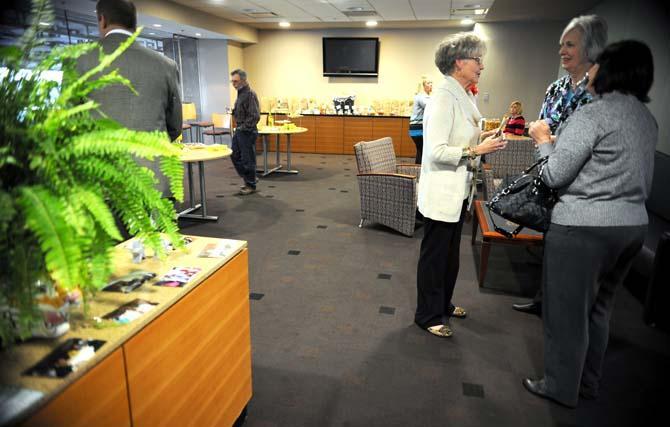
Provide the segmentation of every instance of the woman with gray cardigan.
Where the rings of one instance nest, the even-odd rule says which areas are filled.
[[[654,152],[658,137],[658,125],[645,105],[653,79],[653,60],[649,47],[638,41],[623,41],[607,46],[589,71],[589,88],[595,100],[576,111],[559,130],[555,144],[551,143],[551,132],[546,122],[542,120],[531,123],[530,134],[538,143],[541,154],[550,156],[542,176],[547,185],[558,190],[559,199],[552,212],[551,224],[545,238],[543,282],[544,358],[544,377],[538,380],[526,378],[522,384],[532,393],[570,407],[576,407],[579,397],[590,399],[596,398],[609,334],[609,321],[614,302],[615,291],[626,275],[634,257],[643,244],[648,220],[645,203],[651,187]]]

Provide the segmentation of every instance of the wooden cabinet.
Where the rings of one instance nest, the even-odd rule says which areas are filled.
[[[169,301],[153,318],[146,318],[146,323],[137,329],[130,324],[107,330],[111,334],[104,346],[112,346],[111,353],[99,361],[73,383],[51,391],[48,403],[24,422],[21,426],[86,427],[231,426],[241,414],[252,396],[249,289],[248,280],[248,253],[245,242],[232,241],[241,246],[240,252],[227,261],[196,257],[208,243],[216,243],[220,240],[197,236],[190,254],[177,253],[170,255],[181,264],[200,266],[209,275],[190,289],[166,288],[151,290],[151,299],[160,301],[165,298]],[[97,339],[102,338],[105,330],[90,329],[83,332],[81,327],[78,332]],[[61,380],[48,378],[43,380],[48,387]],[[119,332],[123,328],[130,329],[127,336]],[[162,263],[157,260],[153,267],[162,268]],[[123,247],[124,259],[129,257]]]
[[[402,126],[403,118],[380,118],[373,121],[373,140],[385,137],[391,137],[393,142],[394,148],[396,155],[400,153],[402,134]]]
[[[134,427],[150,427],[163,425],[198,426],[232,425],[251,397],[251,368],[247,254],[245,250],[123,345],[126,359],[129,395]]]
[[[120,347],[112,353],[82,377],[67,388],[37,413],[22,425],[28,427],[39,426],[62,427],[116,427],[131,426],[131,422],[124,365],[123,351]]]
[[[408,134],[409,118],[397,117],[356,116],[312,116],[308,115],[293,119],[296,126],[308,128],[307,132],[291,135],[291,152],[299,153],[354,154],[353,145],[361,141],[369,141],[387,136],[392,138],[397,157],[415,157],[415,146]],[[276,135],[268,135],[268,152],[274,152],[276,148]],[[257,152],[260,156],[263,151],[262,136],[259,136],[256,144]],[[285,153],[287,149],[285,136],[280,137],[280,151]]]
[[[315,128],[315,152],[318,153],[339,154],[343,153],[344,119],[344,117],[321,116],[316,119]]]
[[[343,142],[343,154],[353,154],[354,150],[353,145],[362,141],[369,141],[373,139],[373,119],[368,117],[344,117]]]
[[[316,118],[313,116],[303,116],[293,120],[296,126],[307,128],[307,132],[291,135],[291,148],[292,152],[301,153],[314,153],[316,145],[316,133],[315,126]],[[285,142],[281,143],[285,146]],[[285,147],[281,149],[285,151]]]

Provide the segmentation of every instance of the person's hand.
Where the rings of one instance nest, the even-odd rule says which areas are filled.
[[[482,140],[494,135],[497,130],[497,128],[482,132],[480,135],[480,137]]]
[[[508,143],[500,136],[490,136],[487,138],[473,149],[476,155],[482,155],[487,154],[504,149]]]
[[[533,139],[537,145],[547,143],[553,143],[554,139],[551,134],[551,131],[547,123],[543,120],[532,121],[529,127],[529,134]]]

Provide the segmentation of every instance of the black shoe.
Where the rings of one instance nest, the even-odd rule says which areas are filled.
[[[531,393],[537,396],[551,401],[559,404],[566,407],[571,408],[575,408],[576,405],[569,405],[559,401],[547,394],[546,384],[544,379],[534,380],[527,378],[522,381],[523,386]]]
[[[532,302],[531,303],[513,304],[513,308],[518,311],[530,314],[541,315],[542,311],[542,303]]]

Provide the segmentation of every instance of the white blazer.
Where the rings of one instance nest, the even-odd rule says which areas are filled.
[[[451,76],[445,76],[444,80],[434,89],[424,114],[423,127],[423,149],[421,173],[419,182],[418,209],[425,217],[444,222],[458,222],[464,200],[470,193],[470,175],[467,171],[467,159],[462,157],[463,147],[476,146],[481,132],[478,126],[481,115],[475,104],[474,97],[470,94]]]

